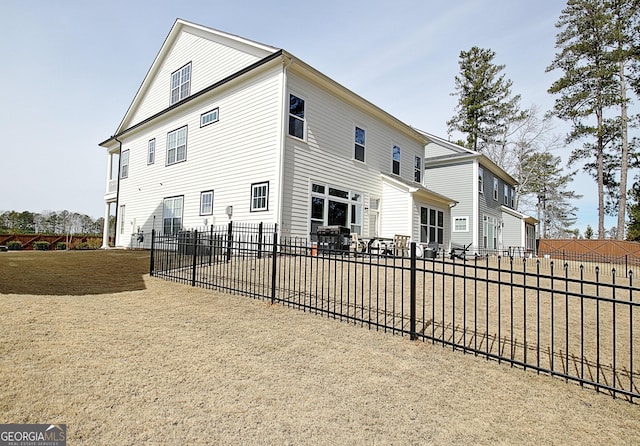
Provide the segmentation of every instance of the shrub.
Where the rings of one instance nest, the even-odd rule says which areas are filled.
[[[10,241],[6,243],[8,250],[21,250],[22,248],[23,247],[21,242],[19,241],[13,240],[15,241]]]
[[[56,250],[66,250],[67,248],[67,244],[64,242],[58,242],[56,245]]]
[[[50,244],[49,242],[45,241],[37,241],[33,243],[33,249],[36,250],[40,250],[45,251],[49,250]]]

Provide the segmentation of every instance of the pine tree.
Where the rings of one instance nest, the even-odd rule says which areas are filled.
[[[540,225],[539,233],[541,238],[565,238],[574,234],[572,227],[576,222],[576,208],[571,204],[571,200],[582,198],[573,191],[567,189],[575,172],[563,173],[561,157],[547,153],[534,153],[527,161],[532,170],[531,180],[526,187],[521,190],[521,194],[530,194],[537,198],[538,218]]]
[[[598,190],[598,238],[605,238],[604,217],[607,207],[605,189],[611,199],[620,203],[616,211],[618,215],[617,238],[622,238],[624,229],[627,177],[630,156],[627,131],[628,125],[627,109],[629,102],[627,95],[627,82],[635,89],[638,83],[633,76],[638,57],[638,19],[640,0],[569,0],[556,25],[560,30],[556,37],[556,46],[560,51],[546,71],[562,70],[562,77],[551,85],[549,93],[561,95],[555,101],[554,112],[559,118],[572,122],[572,128],[567,138],[567,143],[587,139],[583,147],[572,152],[571,162],[586,160],[585,168],[595,176]],[[613,171],[606,165],[608,150],[619,163]],[[619,110],[620,116],[607,117]],[[612,123],[617,123],[615,130],[611,128]]]
[[[569,0],[567,6],[562,12],[556,27],[563,29],[556,35],[556,46],[560,51],[546,71],[560,69],[564,75],[549,88],[549,93],[562,95],[555,101],[554,112],[559,118],[573,122],[573,128],[567,138],[567,143],[587,137],[595,138],[594,153],[598,193],[598,237],[603,238],[605,233],[604,224],[604,154],[605,150],[604,135],[604,111],[615,103],[615,84],[613,80],[614,69],[606,56],[605,45],[605,31],[606,19],[601,0]],[[591,150],[580,155],[580,157],[590,156]],[[587,119],[595,119],[595,123],[585,124]],[[572,154],[577,158],[575,150]]]
[[[466,134],[466,148],[481,152],[489,146],[500,144],[509,124],[515,121],[523,120],[526,114],[519,109],[520,96],[511,94],[512,81],[504,78],[503,70],[505,65],[497,65],[492,62],[496,54],[491,49],[484,49],[474,46],[468,51],[461,51],[459,58],[460,74],[455,77],[455,92],[450,95],[459,97],[456,113],[447,123],[449,132],[457,131]]]

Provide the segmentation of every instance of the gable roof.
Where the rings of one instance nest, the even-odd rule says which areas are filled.
[[[381,173],[381,177],[383,181],[402,188],[407,192],[411,194],[415,194],[415,196],[420,197],[432,202],[436,202],[442,205],[453,207],[459,202],[457,201],[431,190],[425,187],[420,183],[408,181],[395,174],[389,174]]]
[[[378,107],[284,50],[183,20],[177,19],[155,58],[140,87],[114,135],[99,144],[105,147],[116,142],[117,138],[169,112],[174,109],[227,83],[253,71],[278,58],[282,58],[286,66],[325,88],[342,99],[360,108],[382,120],[391,126],[401,130],[414,139],[426,144],[428,140],[422,132],[404,123],[389,113]],[[176,41],[184,30],[201,37],[224,43],[245,52],[262,57],[254,63],[222,79],[136,123],[130,122],[137,109],[144,98],[153,80]]]
[[[430,166],[447,165],[468,160],[477,160],[480,165],[493,173],[498,177],[510,184],[515,186],[520,183],[499,166],[493,162],[490,158],[483,154],[451,142],[442,138],[424,131],[419,130],[430,142],[450,150],[451,154],[429,157],[425,156],[425,166]]]
[[[130,124],[130,120],[140,104],[151,85],[153,79],[157,74],[163,62],[173,47],[179,36],[185,31],[203,38],[221,43],[249,54],[261,59],[277,53],[280,49],[231,34],[183,20],[178,18],[175,22],[167,36],[139,88],[121,122],[116,130],[115,134],[118,135]]]

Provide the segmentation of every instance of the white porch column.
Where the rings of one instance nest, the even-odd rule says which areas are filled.
[[[106,203],[105,204],[105,209],[103,229],[103,239],[101,248],[104,249],[109,248],[109,226],[110,208],[110,204],[112,204],[108,202]]]

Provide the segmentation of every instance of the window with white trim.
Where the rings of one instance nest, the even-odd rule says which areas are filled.
[[[453,222],[453,232],[468,232],[468,218],[469,217],[466,216],[462,217],[454,217]]]
[[[156,141],[155,138],[148,141],[148,149],[147,164],[149,165],[154,164],[155,160],[155,145]]]
[[[420,183],[421,181],[422,166],[421,157],[417,156],[415,156],[414,163],[414,181]]]
[[[350,231],[362,235],[362,219],[363,197],[362,193],[328,185],[313,183],[311,191],[310,216],[310,223],[311,235],[313,236],[317,233],[318,227],[328,225],[337,225],[350,228]]]
[[[251,185],[251,205],[250,210],[251,212],[260,211],[264,211],[268,210],[268,198],[269,182],[263,182],[261,183],[255,183]]]
[[[202,114],[201,113],[200,122],[200,126],[201,128],[216,122],[219,120],[219,110],[220,109],[216,108],[214,109],[209,111]]]
[[[503,204],[507,206],[509,205],[509,186],[506,184],[504,184],[503,187]]]
[[[498,223],[497,218],[491,216],[483,215],[483,249],[497,249]]]
[[[125,212],[126,206],[124,205],[120,205],[119,213],[118,217],[120,225],[120,234],[124,234],[125,228]]]
[[[305,139],[305,101],[297,96],[290,94],[289,107],[289,135],[297,138],[303,140]]]
[[[189,96],[190,94],[191,66],[191,62],[171,74],[171,105]]]
[[[354,157],[356,160],[364,162],[365,160],[365,130],[356,126],[355,128],[354,147]]]
[[[178,129],[168,133],[167,138],[167,160],[166,164],[169,165],[184,161],[186,160],[187,140],[187,125]]]
[[[210,190],[201,192],[200,199],[200,215],[213,215],[213,197],[214,191]]]
[[[481,167],[479,167],[478,170],[478,182],[479,192],[480,194],[484,194],[484,169]]]
[[[436,242],[440,244],[444,244],[444,212],[440,210],[426,207],[421,207],[420,224],[420,242],[423,243]]]
[[[129,165],[129,150],[126,150],[121,153],[120,160],[121,164],[120,171],[120,178],[123,179],[128,177]]]
[[[398,175],[400,175],[400,147],[394,145],[393,147],[392,154],[392,173]]]
[[[182,229],[183,205],[184,197],[182,196],[165,198],[163,202],[163,231],[165,235],[176,234]]]
[[[493,199],[496,201],[498,201],[498,189],[499,183],[497,178],[493,178]]]

